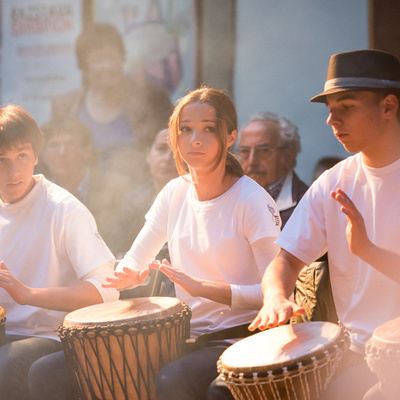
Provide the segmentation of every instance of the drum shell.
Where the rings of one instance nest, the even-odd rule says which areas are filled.
[[[384,393],[388,400],[398,400],[400,391],[400,318],[396,318],[383,324],[376,329],[366,345],[366,360],[369,367],[377,376],[380,382],[380,390]]]
[[[288,399],[305,400],[316,400],[327,386],[339,366],[343,354],[349,345],[349,338],[347,333],[341,330],[337,338],[322,349],[290,361],[255,367],[233,367],[224,363],[224,353],[218,361],[218,368],[221,378],[225,380],[233,396],[237,400],[277,399],[284,400]],[[291,327],[308,326],[318,324],[320,322],[308,322],[299,324],[282,326],[274,329],[291,329]],[[265,335],[265,331],[255,335]],[[253,341],[252,337],[243,340]]]
[[[96,325],[92,324],[77,326],[68,326],[61,324],[58,331],[70,369],[73,375],[80,399],[125,399],[152,400],[156,398],[154,384],[155,379],[160,369],[165,365],[179,358],[183,353],[185,340],[189,337],[190,329],[189,324],[191,313],[187,305],[181,303],[180,310],[167,315],[121,322]],[[136,301],[132,299],[123,302]]]

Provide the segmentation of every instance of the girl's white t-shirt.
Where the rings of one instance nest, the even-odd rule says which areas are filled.
[[[262,277],[270,259],[257,266],[252,246],[259,238],[276,238],[280,230],[280,217],[275,202],[265,190],[250,178],[243,176],[225,193],[211,201],[198,201],[195,197],[194,188],[188,177],[184,178],[180,177],[173,180],[161,191],[146,216],[146,224],[128,253],[118,266],[118,270],[126,266],[135,269],[144,269],[161,247],[167,240],[172,265],[199,279],[228,283],[232,285],[232,297],[235,297],[235,291],[242,286],[257,285],[259,290]],[[193,297],[176,285],[176,296],[191,307],[192,312],[191,333],[194,337],[201,334],[251,322],[257,313],[258,309],[237,309],[200,297]]]

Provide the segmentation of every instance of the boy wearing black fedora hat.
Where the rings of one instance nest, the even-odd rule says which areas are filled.
[[[397,209],[400,199],[400,129],[399,104],[400,84],[400,63],[397,58],[385,52],[374,50],[360,50],[333,55],[330,60],[324,91],[310,101],[325,103],[329,111],[327,122],[332,128],[335,136],[352,155],[321,175],[313,184],[300,202],[277,240],[281,250],[266,270],[263,280],[264,305],[250,327],[264,329],[284,324],[293,316],[304,313],[304,309],[289,300],[294,288],[297,276],[303,267],[317,259],[327,251],[333,295],[339,320],[350,336],[350,349],[344,354],[342,366],[320,399],[370,399],[366,392],[377,382],[377,378],[369,369],[364,359],[365,345],[375,328],[400,315],[400,256],[399,252],[400,228],[400,214]]]

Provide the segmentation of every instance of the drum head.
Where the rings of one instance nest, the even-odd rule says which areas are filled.
[[[247,338],[241,340],[225,350],[221,357],[221,362],[224,367],[232,372],[239,372],[243,373],[254,372],[261,372],[281,368],[295,360],[301,361],[305,356],[308,359],[324,350],[339,339],[341,335],[341,329],[338,325],[327,322],[307,322],[278,327],[258,333]]]
[[[378,341],[383,344],[396,346],[400,348],[400,318],[396,318],[385,323],[376,328],[373,334],[372,338]]]
[[[133,298],[97,304],[79,309],[70,313],[65,316],[64,323],[64,327],[95,326],[111,324],[120,324],[137,321],[137,320],[144,321],[152,319],[162,318],[176,313],[182,311],[183,305],[177,298],[167,297],[143,297],[141,298]]]

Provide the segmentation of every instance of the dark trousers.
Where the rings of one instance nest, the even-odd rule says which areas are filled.
[[[220,356],[223,352],[230,344],[226,342],[219,342],[219,345],[204,347],[203,349],[195,351],[165,366],[158,375],[156,382],[156,388],[157,400],[206,400],[222,399],[222,397],[212,397],[217,393],[213,389],[213,383],[218,376],[217,367],[217,362]],[[229,389],[227,394],[230,396]],[[233,397],[227,397],[229,400]]]
[[[31,400],[73,400],[77,398],[77,396],[72,376],[68,368],[64,353],[64,351],[59,351],[54,353],[44,356],[33,363],[30,369],[29,378],[29,383],[31,394]]]
[[[29,377],[31,367],[34,362],[47,354],[61,350],[61,343],[55,340],[51,339],[36,337],[16,335],[6,335],[4,345],[0,347],[0,400],[30,400]]]

